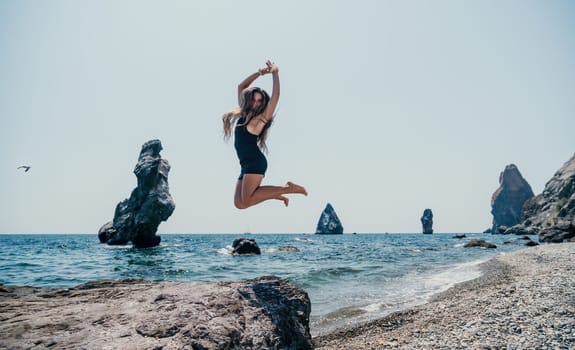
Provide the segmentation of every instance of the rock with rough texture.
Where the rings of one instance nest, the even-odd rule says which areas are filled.
[[[540,241],[553,243],[568,242],[575,242],[575,153],[554,175],[547,183],[542,193],[534,197],[526,202],[523,208],[521,224],[511,227],[508,231],[518,234],[537,234]]]
[[[0,349],[165,349],[203,349],[207,350],[244,349],[311,349],[312,343],[309,327],[310,301],[306,291],[272,275],[244,282],[154,282],[138,280],[106,281],[90,282],[71,289],[54,289],[2,286],[0,292],[1,319],[0,326]]]
[[[175,209],[175,204],[169,192],[168,177],[170,166],[167,160],[161,158],[160,153],[162,146],[160,140],[150,140],[143,145],[134,172],[137,178],[137,187],[133,190],[129,199],[125,199],[116,206],[113,221],[104,224],[100,229],[98,235],[100,242],[112,245],[121,245],[132,242],[135,247],[150,247],[157,246],[162,238],[156,235],[159,224],[169,218]]]
[[[492,208],[491,213],[493,216],[492,233],[496,233],[500,232],[499,227],[504,226],[510,227],[520,223],[522,210],[524,203],[534,196],[531,186],[527,182],[522,176],[518,169],[514,164],[506,165],[504,170],[500,175],[499,179],[500,187],[493,193],[491,204]]]
[[[513,240],[508,240],[503,242],[503,244],[507,245],[511,244],[516,245],[522,245],[530,247],[539,245],[540,244],[536,242],[531,239],[531,237],[527,236],[522,236],[524,237],[519,237]]]
[[[431,209],[425,209],[421,218],[420,218],[422,225],[422,230],[423,234],[432,234],[433,232],[433,227],[432,229],[433,223],[433,214]]]
[[[484,241],[486,240],[474,239],[472,239],[463,246],[465,247],[473,247],[492,248],[496,248],[498,247],[494,244],[489,242]]]
[[[320,217],[316,229],[316,234],[343,234],[343,228],[342,224],[337,215],[334,209],[330,203],[328,203],[325,208]]]
[[[254,239],[243,238],[235,239],[232,245],[232,254],[237,255],[261,255],[261,251],[259,247]]]

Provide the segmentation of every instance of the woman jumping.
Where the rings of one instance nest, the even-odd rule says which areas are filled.
[[[234,198],[234,204],[239,209],[244,209],[270,199],[282,200],[287,207],[290,201],[284,194],[300,194],[307,195],[306,188],[288,181],[285,186],[260,186],[267,169],[267,161],[261,150],[266,150],[266,141],[269,128],[273,122],[274,112],[278,103],[280,94],[279,67],[267,60],[265,67],[250,75],[238,85],[238,107],[223,116],[224,139],[230,139],[234,127],[234,144],[241,167],[241,173],[237,181]],[[273,80],[273,90],[271,99],[265,90],[249,86],[259,77],[267,74],[272,74]]]

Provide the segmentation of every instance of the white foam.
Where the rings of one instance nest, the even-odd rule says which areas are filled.
[[[233,247],[228,245],[229,246],[223,247],[225,248],[220,248],[216,250],[217,253],[223,255],[232,255],[233,249]]]
[[[104,245],[106,246],[102,246],[106,249],[129,249],[134,248],[130,245]]]
[[[418,275],[408,275],[407,278],[412,278],[416,282],[414,286],[418,292],[414,293],[415,298],[425,302],[433,295],[443,292],[457,284],[477,278],[481,276],[481,272],[479,268],[480,264],[488,260],[489,259],[482,259],[443,267],[442,270],[437,272]]]
[[[439,267],[435,272],[431,272],[420,273],[416,272],[410,273],[399,279],[387,284],[376,298],[381,300],[359,307],[368,313],[362,317],[372,318],[380,317],[391,312],[411,307],[425,303],[433,296],[439,293],[443,292],[452,287],[456,284],[477,278],[481,276],[479,265],[488,259],[483,259],[449,266]]]

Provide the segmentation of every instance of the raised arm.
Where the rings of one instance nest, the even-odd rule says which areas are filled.
[[[273,79],[273,88],[272,95],[268,104],[263,114],[263,118],[267,121],[270,121],[273,117],[276,108],[279,100],[280,94],[279,70],[278,66],[269,61],[266,63],[268,66],[269,72],[271,72]]]
[[[238,103],[241,107],[241,99],[243,91],[251,85],[258,77],[263,75],[267,73],[269,73],[269,67],[265,67],[267,68],[261,68],[256,72],[251,74],[242,81],[238,86]]]

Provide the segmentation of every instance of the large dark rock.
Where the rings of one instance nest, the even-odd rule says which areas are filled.
[[[272,275],[244,282],[155,282],[136,280],[90,282],[71,289],[51,289],[4,286],[0,289],[0,303],[2,307],[0,327],[0,349],[211,349],[312,349],[312,341],[309,328],[311,305],[306,291]]]
[[[526,201],[534,196],[531,186],[527,182],[522,176],[517,167],[513,164],[505,167],[504,171],[500,175],[499,179],[500,187],[493,193],[491,204],[492,208],[491,212],[493,216],[492,233],[498,233],[502,231],[498,227],[503,226],[510,227],[520,223],[522,210],[523,206]]]
[[[465,244],[464,243],[464,247],[473,247],[492,248],[497,248],[497,246],[495,244],[488,242],[484,240],[478,239],[472,239]]]
[[[513,227],[510,229],[520,232],[525,232],[529,234],[538,234],[540,241],[544,242],[557,243],[569,241],[575,241],[575,155],[573,155],[554,175],[547,183],[542,193],[534,197],[526,202],[523,208],[521,225],[518,227]]]
[[[422,232],[425,234],[432,234],[433,232],[433,214],[431,209],[425,209],[421,218],[420,218],[422,225]]]
[[[167,160],[161,158],[160,153],[162,146],[160,140],[150,140],[143,145],[134,172],[137,178],[137,187],[133,190],[129,199],[125,199],[116,206],[113,221],[103,225],[99,231],[98,235],[100,242],[112,245],[121,245],[132,242],[135,247],[150,247],[157,246],[160,242],[161,238],[155,234],[160,223],[168,219],[175,209],[175,204],[169,192],[168,177],[170,166]]]
[[[243,238],[235,239],[232,245],[233,251],[232,249],[232,254],[237,255],[260,255],[261,251],[259,247],[254,239]]]
[[[337,215],[334,209],[330,203],[328,203],[325,208],[320,217],[316,229],[316,234],[343,234],[343,228],[342,224]]]
[[[532,246],[536,246],[540,244],[536,242],[531,239],[531,237],[527,236],[523,236],[517,238],[513,240],[507,240],[502,243],[506,245],[511,244],[517,245]]]

